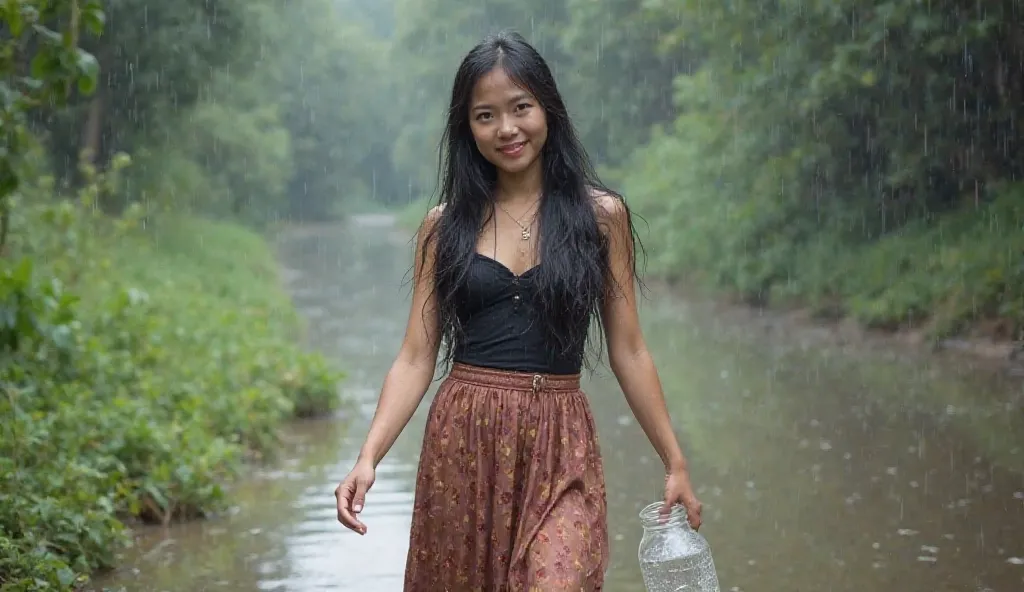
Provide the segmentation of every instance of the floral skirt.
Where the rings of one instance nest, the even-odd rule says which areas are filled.
[[[595,427],[586,395],[580,390],[579,375],[536,375],[455,364],[431,404],[417,475],[410,542],[405,575],[405,592],[600,591],[608,561],[607,510],[604,477]]]

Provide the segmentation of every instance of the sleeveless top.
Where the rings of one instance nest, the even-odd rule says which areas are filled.
[[[581,371],[585,344],[581,341],[565,353],[557,343],[552,345],[533,302],[534,290],[533,278],[539,266],[534,267],[517,276],[504,265],[496,260],[476,252],[473,256],[466,278],[457,295],[456,314],[462,327],[461,339],[453,352],[453,361],[476,366],[523,372],[549,374],[576,374]]]

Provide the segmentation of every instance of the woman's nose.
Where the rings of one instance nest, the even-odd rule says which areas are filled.
[[[514,123],[507,117],[502,117],[500,125],[498,131],[499,135],[504,138],[513,137],[517,132],[517,128]]]

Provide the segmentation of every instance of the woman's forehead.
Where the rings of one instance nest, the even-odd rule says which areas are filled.
[[[474,108],[494,103],[502,104],[516,101],[526,98],[533,98],[531,93],[514,82],[502,68],[495,68],[479,79],[474,86],[471,99]]]

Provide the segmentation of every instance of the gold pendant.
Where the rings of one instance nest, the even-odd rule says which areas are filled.
[[[529,228],[523,228],[522,231],[522,241],[526,241],[530,240],[531,236],[531,234]]]

